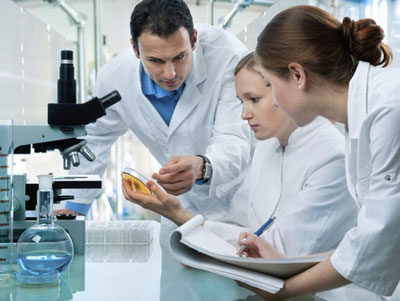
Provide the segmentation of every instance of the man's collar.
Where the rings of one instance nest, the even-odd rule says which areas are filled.
[[[148,95],[153,95],[157,98],[161,98],[170,96],[174,96],[178,93],[180,97],[182,93],[185,82],[176,90],[170,91],[166,90],[160,86],[149,77],[145,71],[142,65],[142,63],[140,63],[140,73],[142,90],[143,94]]]

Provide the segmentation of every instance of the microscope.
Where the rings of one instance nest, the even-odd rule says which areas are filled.
[[[72,165],[76,167],[80,164],[79,154],[89,161],[95,161],[95,156],[86,144],[86,140],[79,138],[86,135],[85,125],[94,122],[106,114],[106,109],[122,99],[117,91],[113,91],[101,98],[96,97],[82,104],[76,104],[76,82],[74,78],[73,52],[68,49],[61,52],[60,76],[57,87],[57,103],[48,103],[48,125],[39,126],[25,125],[13,125],[14,154],[30,154],[32,149],[36,152],[46,152],[58,149],[62,156],[64,169],[68,170]],[[13,179],[14,193],[14,242],[16,242],[23,231],[35,223],[37,218],[27,217],[26,210],[35,210],[37,201],[36,194],[38,187],[38,183],[27,183],[27,175],[14,175]],[[59,177],[55,176],[53,186],[55,203],[65,200],[72,200],[74,196],[62,195],[62,189],[101,189],[101,178],[97,175],[82,175],[76,176],[70,175]],[[74,244],[75,254],[85,254],[85,222],[84,217],[66,216],[57,217],[55,223],[64,228],[70,235]]]

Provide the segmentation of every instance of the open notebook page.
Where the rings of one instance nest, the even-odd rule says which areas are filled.
[[[218,236],[211,232],[207,231],[204,227],[200,226],[204,221],[204,217],[197,215],[178,229],[182,236],[181,242],[195,249],[199,249],[200,248],[216,254],[230,256],[239,257],[236,253],[236,248]]]

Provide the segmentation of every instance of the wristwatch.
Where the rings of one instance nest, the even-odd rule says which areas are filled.
[[[202,178],[195,181],[196,184],[205,184],[209,182],[211,178],[212,174],[212,166],[210,161],[206,156],[202,155],[195,155],[200,157],[204,159],[203,172],[203,176]]]

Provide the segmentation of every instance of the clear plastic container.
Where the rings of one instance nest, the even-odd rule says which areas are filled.
[[[91,262],[129,262],[133,261],[144,262],[149,260],[152,251],[153,229],[152,221],[109,221],[105,222],[87,221],[86,224],[86,261]]]

